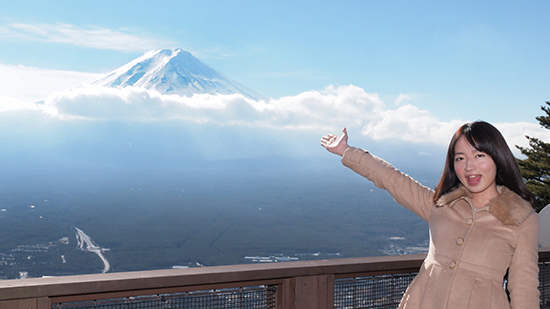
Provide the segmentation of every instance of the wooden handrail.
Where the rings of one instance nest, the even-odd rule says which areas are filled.
[[[338,277],[349,277],[355,275],[360,275],[398,272],[410,269],[418,269],[426,255],[389,256],[289,262],[263,264],[249,264],[193,268],[113,273],[41,278],[35,278],[0,281],[0,300],[15,299],[33,297],[53,297],[69,295],[107,293],[190,286],[225,285],[233,283],[252,282],[258,282],[297,277],[333,274]]]

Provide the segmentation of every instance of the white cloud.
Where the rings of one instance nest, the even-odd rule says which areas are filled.
[[[496,123],[494,124],[505,137],[510,147],[514,149],[516,153],[515,144],[523,147],[528,147],[528,141],[525,136],[535,137],[540,139],[546,142],[550,142],[550,130],[542,128],[539,124],[523,122],[519,122],[515,123]]]
[[[0,26],[0,39],[15,39],[19,40],[61,43],[98,49],[113,50],[129,52],[136,51],[145,51],[173,45],[173,42],[156,38],[133,34],[129,31],[115,30],[99,27],[83,28],[73,25],[61,23],[53,24],[31,24],[15,23],[7,25]]]
[[[397,105],[401,105],[404,101],[408,101],[413,99],[414,97],[414,95],[410,94],[400,94],[397,99],[394,100],[394,103]]]
[[[0,95],[0,112],[3,112],[13,110],[38,110],[38,106],[28,101],[22,100],[18,98],[11,97],[5,96]]]
[[[0,64],[0,93],[5,99],[11,97],[10,101],[23,101],[34,102],[42,100],[53,92],[58,91],[65,91],[91,82],[99,78],[104,75],[98,74],[69,71],[39,69],[20,65],[12,65]],[[3,99],[0,105],[6,103]]]
[[[467,121],[460,120],[453,120],[449,122],[440,121],[436,117],[425,110],[421,110],[410,104],[401,106],[394,110],[386,109],[380,117],[364,126],[361,133],[372,138],[377,140],[390,139],[402,140],[415,143],[431,143],[443,145],[447,143],[454,132],[461,125]]]
[[[446,146],[455,130],[467,121],[458,119],[450,121],[442,121],[426,110],[421,110],[409,103],[394,109],[388,108],[377,94],[367,93],[361,87],[351,86],[330,86],[321,91],[308,91],[295,96],[284,97],[267,101],[254,101],[239,95],[196,95],[190,98],[173,95],[163,95],[158,92],[132,87],[120,89],[97,87],[82,87],[69,91],[54,93],[46,98],[43,110],[49,115],[60,118],[137,121],[142,122],[178,120],[200,123],[211,123],[224,126],[236,126],[317,132],[321,135],[330,132],[337,133],[345,126],[361,132],[364,137],[376,140],[389,140]],[[495,126],[500,129],[512,148],[516,145],[527,146],[526,134],[550,141],[550,132],[533,123],[496,123]]]

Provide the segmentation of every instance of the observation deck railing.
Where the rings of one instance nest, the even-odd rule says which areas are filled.
[[[92,308],[259,308],[287,309],[360,308],[396,308],[402,294],[419,269],[425,255],[406,255],[342,259],[254,264],[115,273],[9,280],[0,281],[0,308],[13,309]],[[550,308],[550,248],[540,248],[539,253],[541,308]]]

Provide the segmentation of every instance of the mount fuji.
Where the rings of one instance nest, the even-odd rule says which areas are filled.
[[[227,77],[207,65],[188,52],[178,48],[173,50],[169,49],[150,51],[132,61],[109,73],[104,77],[92,83],[92,85],[117,88],[122,88],[130,86],[141,87],[158,91],[164,94],[175,94],[189,97],[195,94],[240,94],[255,100],[266,100],[266,98]]]

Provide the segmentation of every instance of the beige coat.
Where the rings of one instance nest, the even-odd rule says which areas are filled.
[[[498,187],[499,195],[482,208],[475,210],[470,197],[470,192],[462,186],[442,196],[437,203],[433,202],[434,191],[420,184],[382,160],[361,149],[351,148],[344,153],[341,163],[372,181],[377,186],[388,191],[398,203],[407,208],[428,222],[430,235],[429,252],[418,274],[405,293],[399,308],[443,309],[448,308],[464,309],[469,308],[476,309],[539,308],[538,273],[538,242],[539,220],[531,205],[516,194],[504,187]],[[508,286],[511,301],[509,302],[503,286],[503,279],[509,268]]]

